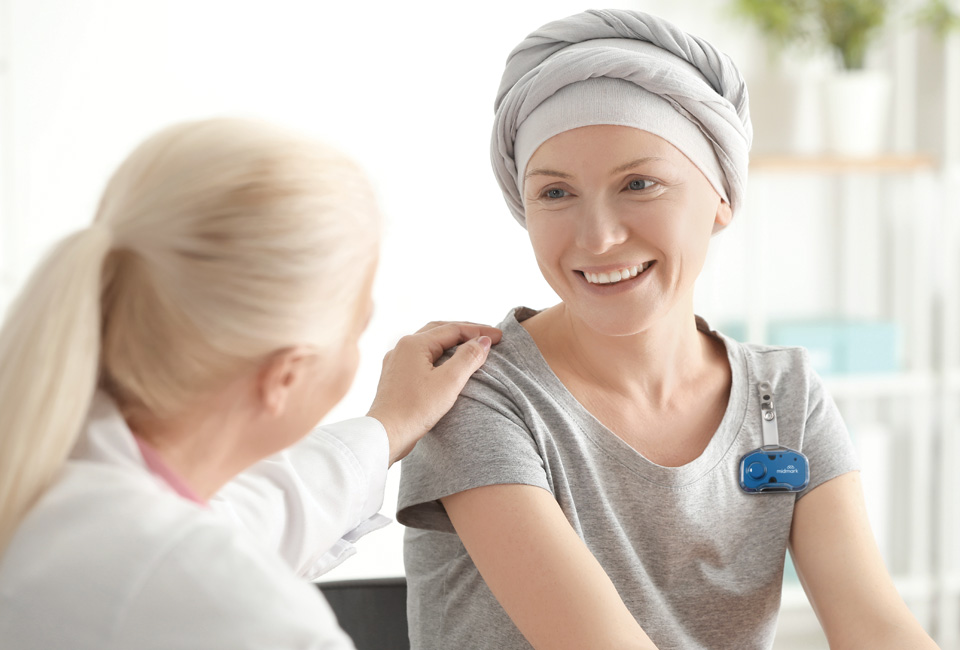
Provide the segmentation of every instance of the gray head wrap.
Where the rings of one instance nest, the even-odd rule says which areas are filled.
[[[539,145],[561,131],[593,124],[624,124],[653,132],[677,147],[697,166],[736,213],[743,200],[752,133],[745,82],[731,59],[704,40],[687,34],[663,19],[640,12],[621,10],[592,10],[544,25],[521,42],[508,57],[495,104],[496,114],[490,150],[495,174],[514,217],[525,226],[522,186],[526,163]]]

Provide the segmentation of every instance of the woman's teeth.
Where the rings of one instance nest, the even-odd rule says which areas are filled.
[[[629,267],[607,273],[593,273],[583,272],[585,279],[592,284],[606,284],[615,283],[635,277],[647,269],[652,263],[652,261],[638,266]]]

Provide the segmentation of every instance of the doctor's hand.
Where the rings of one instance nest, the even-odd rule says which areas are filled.
[[[420,439],[427,433],[452,406],[469,378],[485,362],[491,345],[499,342],[502,334],[500,330],[492,327],[462,322],[432,322],[414,334],[403,337],[392,350],[385,355],[376,397],[367,415],[381,422],[388,434],[391,465],[406,456]],[[439,366],[434,365],[448,348],[459,345],[453,356]]]

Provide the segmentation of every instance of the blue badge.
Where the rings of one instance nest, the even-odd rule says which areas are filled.
[[[773,390],[770,382],[763,382],[758,386],[763,438],[763,446],[743,456],[740,462],[739,480],[741,488],[746,492],[751,494],[785,492],[794,493],[803,491],[809,483],[809,462],[801,452],[780,446]]]

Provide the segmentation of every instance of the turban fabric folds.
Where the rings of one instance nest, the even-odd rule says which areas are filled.
[[[648,130],[670,142],[695,163],[735,213],[742,204],[752,135],[745,82],[731,59],[704,40],[687,34],[663,19],[640,12],[621,10],[592,10],[545,25],[528,36],[509,55],[495,103],[495,120],[491,143],[493,169],[511,211],[521,225],[526,225],[522,197],[524,167],[537,146],[558,132],[592,124],[623,124]]]

